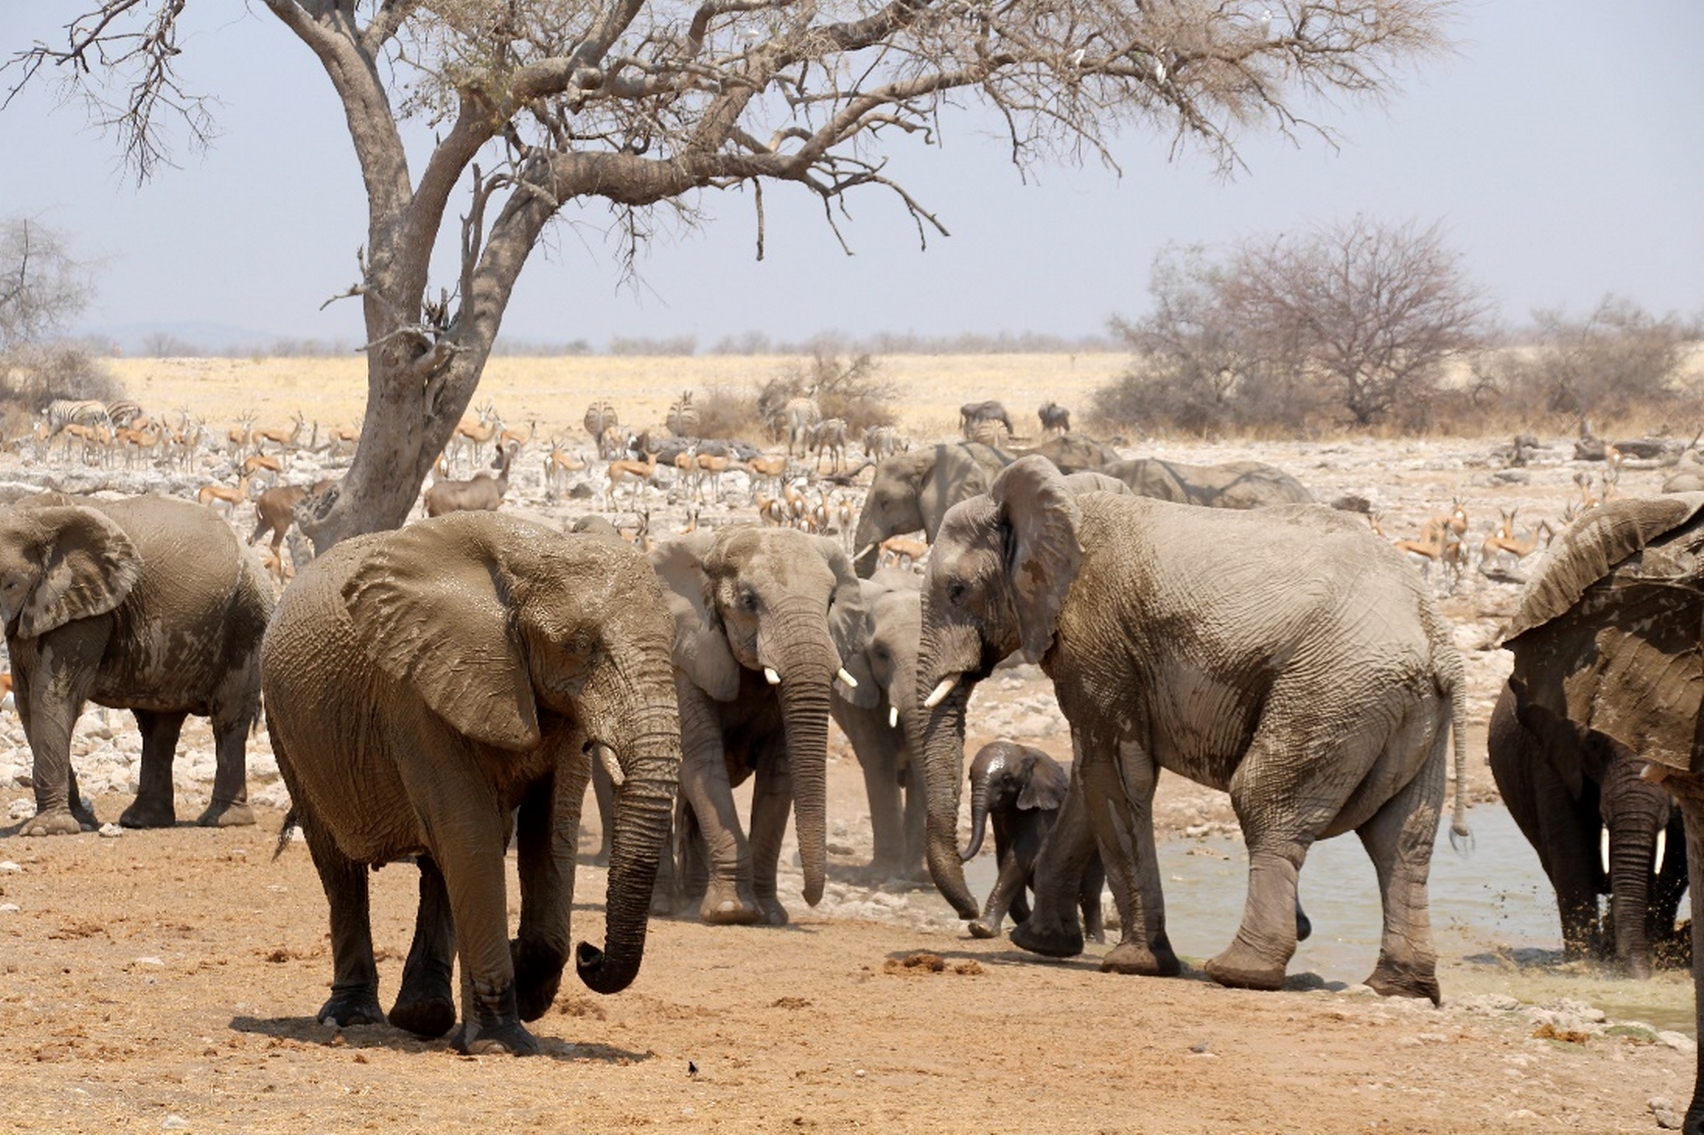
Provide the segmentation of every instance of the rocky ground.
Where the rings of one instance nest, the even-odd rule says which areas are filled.
[[[5,1126],[16,1129],[437,1129],[454,1125],[600,1130],[619,1128],[1205,1131],[1651,1130],[1690,1094],[1694,1048],[1688,1036],[1606,1014],[1581,1000],[1446,976],[1443,1008],[1382,1000],[1356,986],[1297,972],[1288,991],[1262,995],[1221,989],[1198,977],[1167,981],[1109,977],[1094,971],[1099,946],[1075,962],[1039,962],[1002,941],[972,941],[931,890],[860,881],[870,835],[856,763],[838,736],[831,776],[831,887],[814,911],[801,903],[796,870],[783,870],[783,898],[797,917],[789,929],[705,928],[690,921],[656,921],[643,973],[629,992],[600,1000],[570,984],[537,1028],[548,1054],[533,1061],[466,1059],[384,1028],[338,1030],[312,1023],[330,977],[323,898],[303,847],[271,855],[286,798],[262,729],[250,745],[250,789],[262,817],[255,829],[133,832],[25,841],[14,833],[32,809],[28,753],[15,714],[0,721],[0,920],[0,1050],[11,1069]],[[1557,438],[1515,469],[1490,441],[1162,444],[1140,452],[1195,462],[1255,457],[1287,468],[1323,498],[1364,497],[1390,537],[1417,535],[1423,518],[1462,500],[1474,552],[1502,509],[1517,508],[1519,525],[1558,519],[1599,464],[1573,461],[1571,440]],[[1471,570],[1444,599],[1470,670],[1471,796],[1494,798],[1483,758],[1483,723],[1509,662],[1495,640],[1519,588]],[[1032,667],[1012,666],[978,688],[968,748],[1003,735],[1069,756],[1067,733],[1045,679]],[[127,714],[92,709],[78,727],[72,760],[102,819],[113,819],[134,791],[140,741]],[[97,471],[4,457],[0,479],[74,489],[150,487],[191,497],[207,473]],[[1165,778],[1158,821],[1171,840],[1207,841],[1235,827],[1222,794]],[[387,997],[406,953],[413,899],[411,871],[399,866],[376,877],[375,928]],[[519,461],[508,507],[559,525],[596,508],[593,495],[546,497],[538,460]],[[212,745],[205,723],[191,719],[179,753],[179,816],[195,815],[212,785]],[[661,540],[693,522],[684,494],[656,488],[613,519],[631,529],[647,509],[651,537]],[[600,938],[603,873],[582,869],[575,936]],[[697,525],[735,522],[753,515],[742,476],[728,477],[725,504],[700,506]],[[1619,492],[1656,492],[1662,470],[1628,465]],[[299,457],[287,476],[309,481],[322,469]],[[582,473],[581,495],[602,488]]]

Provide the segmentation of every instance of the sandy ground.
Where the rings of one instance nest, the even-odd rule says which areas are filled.
[[[860,882],[870,835],[857,764],[837,737],[831,769],[830,892],[816,910],[804,907],[788,848],[782,894],[796,920],[788,929],[708,928],[687,920],[654,920],[643,972],[629,991],[601,999],[568,980],[553,1010],[533,1026],[546,1048],[537,1059],[464,1058],[386,1027],[335,1029],[312,1021],[331,977],[323,897],[302,844],[271,857],[285,801],[263,732],[250,747],[251,786],[261,818],[254,829],[133,832],[26,841],[14,834],[30,807],[28,750],[9,712],[0,727],[0,885],[0,1060],[8,1070],[0,1128],[16,1130],[440,1130],[457,1127],[544,1130],[1222,1131],[1654,1131],[1653,1098],[1683,1106],[1692,1086],[1693,1042],[1555,996],[1468,975],[1461,957],[1443,958],[1444,1007],[1393,1001],[1293,968],[1291,988],[1267,995],[1222,989],[1196,975],[1161,981],[1099,974],[1099,945],[1072,962],[1042,962],[1000,941],[972,941],[932,890]],[[1507,470],[1494,441],[1163,444],[1140,451],[1196,462],[1255,456],[1284,466],[1326,499],[1349,492],[1369,498],[1391,537],[1415,534],[1423,517],[1460,497],[1469,509],[1474,549],[1504,508],[1519,507],[1522,524],[1556,517],[1579,493],[1568,439],[1554,438],[1526,470]],[[1482,723],[1508,664],[1494,637],[1518,590],[1473,571],[1445,600],[1472,676],[1470,795],[1490,800]],[[1031,666],[999,671],[976,695],[969,748],[997,735],[1027,740],[1065,757],[1069,744],[1046,682]],[[133,792],[137,739],[126,715],[90,712],[79,727],[73,759],[102,819],[113,819]],[[189,492],[222,470],[216,458],[194,471],[102,472],[0,457],[0,479]],[[412,926],[414,871],[399,864],[374,877],[374,920],[385,1000],[393,995]],[[1170,840],[1206,840],[1232,822],[1221,794],[1163,779],[1158,819]],[[211,784],[211,743],[203,722],[191,722],[179,756],[180,815],[194,815]],[[559,523],[593,508],[587,500],[547,501],[537,472],[518,476],[508,507]],[[581,867],[574,935],[600,941],[604,872]],[[685,502],[652,489],[652,534],[684,524]],[[749,518],[749,497],[734,483],[725,505],[705,505],[701,525]],[[212,405],[247,405],[239,367],[231,387],[198,391]],[[1661,470],[1628,468],[1621,491],[1655,491]],[[287,475],[305,481],[322,467],[299,456]],[[949,406],[981,393],[980,386],[939,398]],[[596,838],[591,808],[582,846]],[[522,399],[493,384],[496,401]]]

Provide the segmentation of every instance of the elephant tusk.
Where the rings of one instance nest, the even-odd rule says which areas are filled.
[[[925,708],[933,709],[939,705],[952,691],[955,687],[960,675],[954,674],[941,680],[941,681],[923,702]]]
[[[848,688],[857,689],[858,683],[854,676],[849,673],[843,666],[836,671],[836,677],[844,683]]]
[[[615,751],[609,745],[599,743],[595,747],[595,752],[609,776],[614,787],[621,788],[625,781],[625,774],[621,767]]]
[[[1658,831],[1656,840],[1654,860],[1653,875],[1660,874],[1665,859],[1667,834],[1666,828]]]
[[[1666,766],[1655,763],[1647,763],[1642,768],[1639,774],[1640,779],[1654,783],[1661,783],[1665,780],[1669,770]]]
[[[877,549],[877,543],[872,542],[860,548],[853,557],[854,561],[862,559]]]
[[[1610,831],[1606,828],[1601,832],[1600,847],[1600,854],[1603,870],[1606,875],[1610,872]]]
[[[888,717],[889,728],[894,728],[898,726],[899,720],[899,712],[896,706],[890,705]]]
[[[764,667],[764,675],[767,682],[771,685],[777,685],[781,684],[781,678],[777,671],[771,667]]]

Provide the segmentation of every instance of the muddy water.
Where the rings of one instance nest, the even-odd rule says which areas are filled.
[[[1686,971],[1661,971],[1650,981],[1625,980],[1596,967],[1562,962],[1560,928],[1552,892],[1532,849],[1501,805],[1480,805],[1469,812],[1474,847],[1464,855],[1451,849],[1446,828],[1440,835],[1430,874],[1431,913],[1445,998],[1475,993],[1503,993],[1536,1005],[1567,997],[1593,1004],[1617,1021],[1639,1021],[1658,1028],[1694,1033],[1692,982]],[[1300,896],[1314,928],[1311,938],[1301,944],[1289,968],[1294,983],[1311,973],[1331,987],[1363,981],[1376,963],[1381,923],[1376,876],[1358,840],[1351,834],[1320,843],[1311,850],[1300,875]],[[1170,840],[1159,848],[1170,938],[1178,952],[1197,966],[1229,943],[1241,919],[1246,890],[1247,855],[1239,837]],[[993,858],[985,854],[968,866],[967,878],[975,894],[985,896],[993,880]]]

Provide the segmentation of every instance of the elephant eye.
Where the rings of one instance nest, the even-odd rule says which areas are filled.
[[[948,582],[946,588],[946,596],[949,603],[956,607],[962,607],[968,594],[968,588],[962,580],[954,579]]]
[[[738,605],[743,611],[754,612],[758,609],[758,599],[756,593],[748,589],[743,589],[739,594],[737,599]]]

